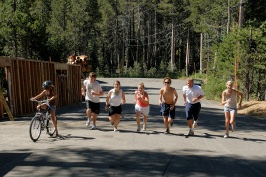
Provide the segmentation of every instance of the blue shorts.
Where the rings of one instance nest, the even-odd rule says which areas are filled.
[[[56,105],[49,105],[50,109],[55,111],[56,109]]]
[[[50,105],[47,103],[45,103],[47,107],[51,110],[55,111],[56,109],[56,105]]]
[[[198,120],[199,115],[201,107],[201,103],[200,102],[193,104],[192,104],[188,102],[186,102],[186,116],[187,120],[190,120],[194,118],[195,121]]]
[[[233,108],[227,107],[225,105],[224,110],[224,112],[228,112],[237,114],[237,108]]]
[[[175,117],[175,106],[173,110],[169,109],[171,108],[171,104],[167,104],[164,102],[162,102],[161,109],[160,111],[161,115],[165,117],[166,116],[171,118],[172,119],[176,118]]]

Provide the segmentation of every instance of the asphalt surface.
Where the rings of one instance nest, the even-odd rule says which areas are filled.
[[[266,121],[239,115],[236,120],[237,128],[236,132],[230,132],[230,138],[226,139],[223,138],[225,132],[223,108],[219,103],[203,99],[199,122],[194,136],[187,136],[188,132],[185,116],[182,94],[182,86],[186,84],[184,80],[173,80],[172,86],[176,88],[179,96],[176,109],[176,119],[169,135],[164,134],[165,129],[162,118],[159,113],[160,108],[158,104],[159,90],[163,86],[162,79],[108,78],[99,78],[105,94],[101,99],[101,111],[97,123],[97,131],[85,126],[86,119],[85,114],[85,103],[59,108],[56,112],[61,116],[58,120],[60,138],[49,137],[43,130],[40,138],[36,143],[32,142],[29,136],[29,126],[31,117],[16,117],[14,121],[0,120],[0,176],[108,176],[181,176],[254,177],[266,177]],[[104,108],[106,94],[113,86],[114,80],[119,80],[126,95],[127,102],[123,107],[123,117],[118,127],[121,132],[114,132]],[[134,105],[134,91],[140,81],[144,82],[146,90],[149,94],[151,110],[149,115],[147,131],[136,132],[137,128],[135,120]]]

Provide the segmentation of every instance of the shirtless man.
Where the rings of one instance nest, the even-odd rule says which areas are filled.
[[[171,87],[170,88],[171,83],[171,79],[169,77],[165,77],[163,81],[163,82],[165,86],[162,88],[160,90],[159,104],[161,108],[161,110],[160,110],[162,117],[163,115],[164,122],[166,129],[165,133],[168,134],[170,133],[169,127],[169,123],[172,127],[173,123],[173,119],[175,118],[175,105],[177,101],[178,97],[178,95],[175,88]]]

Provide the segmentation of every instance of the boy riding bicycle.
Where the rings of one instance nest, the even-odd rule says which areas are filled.
[[[56,102],[57,94],[56,96],[54,85],[52,85],[52,81],[48,80],[44,82],[43,81],[42,88],[44,89],[40,94],[36,96],[31,98],[31,100],[35,100],[42,97],[44,94],[47,98],[47,103],[42,103],[42,104],[37,106],[37,110],[42,109],[47,109],[48,106],[50,108],[50,110],[52,121],[54,125],[56,132],[56,138],[59,134],[58,133],[57,123],[55,114],[56,108]]]

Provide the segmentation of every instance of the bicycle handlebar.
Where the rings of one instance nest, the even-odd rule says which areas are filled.
[[[39,103],[37,104],[48,103],[48,101],[46,100],[40,100],[30,99],[30,101],[33,101]]]

